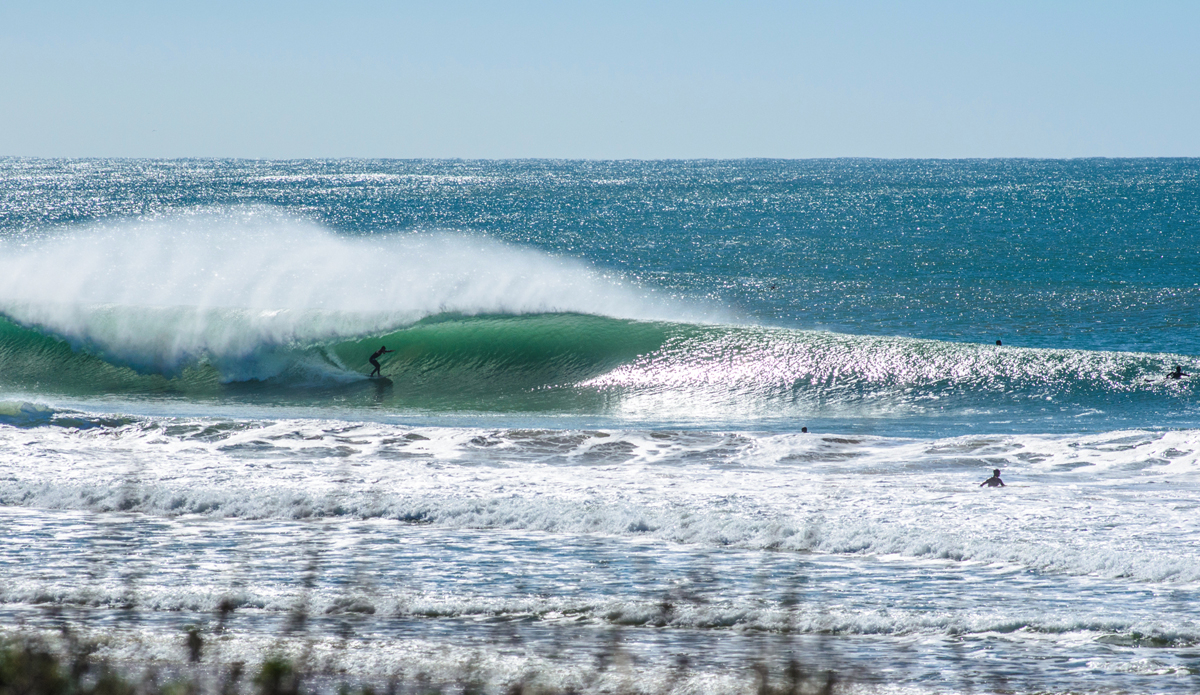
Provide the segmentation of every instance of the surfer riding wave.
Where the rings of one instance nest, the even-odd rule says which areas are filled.
[[[374,367],[373,371],[369,374],[369,377],[381,376],[381,366],[377,359],[387,353],[396,352],[391,350],[387,350],[385,346],[381,346],[379,350],[378,350],[369,357],[370,364]]]

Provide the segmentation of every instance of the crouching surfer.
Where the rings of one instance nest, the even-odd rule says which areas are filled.
[[[375,368],[369,375],[369,377],[373,377],[381,375],[381,366],[377,359],[383,355],[383,354],[395,352],[396,351],[387,350],[385,346],[381,346],[379,350],[372,354],[369,358],[369,362]]]
[[[1005,487],[1005,483],[1000,479],[1000,469],[994,469],[992,477],[984,481],[980,486],[997,487]]]

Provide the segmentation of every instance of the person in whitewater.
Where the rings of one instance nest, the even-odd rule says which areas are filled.
[[[1005,483],[1000,479],[1000,469],[994,469],[992,477],[984,481],[980,486],[997,487],[1004,487]]]
[[[1168,374],[1168,378],[1173,379],[1179,379],[1184,377],[1191,376],[1189,374],[1182,372],[1182,367],[1179,365],[1175,365],[1174,371]]]
[[[386,346],[380,346],[382,347],[368,358],[370,363],[375,369],[370,373],[369,377],[374,377],[381,374],[381,366],[377,359],[384,354],[394,352],[386,349]]]

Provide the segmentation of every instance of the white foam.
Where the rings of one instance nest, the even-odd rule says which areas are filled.
[[[1188,550],[1200,537],[1194,514],[1200,507],[1200,432],[1117,432],[1104,435],[963,437],[940,440],[733,433],[570,432],[407,427],[310,421],[227,424],[202,420],[170,420],[88,430],[0,428],[0,442],[9,453],[0,457],[0,502],[53,509],[123,510],[170,516],[197,514],[213,518],[290,519],[337,517],[415,520],[445,528],[484,528],[647,537],[677,543],[993,563],[1051,572],[1176,583],[1200,582],[1200,561]],[[977,487],[993,468],[1001,468],[1010,486],[999,491]]]
[[[456,233],[392,234],[350,238],[271,209],[258,207],[200,211],[158,219],[61,230],[44,239],[0,242],[0,312],[19,322],[52,331],[78,347],[88,347],[114,360],[148,371],[171,371],[206,355],[223,368],[243,362],[249,355],[278,348],[379,332],[445,312],[514,314],[552,312],[575,312],[634,319],[689,318],[689,311],[619,277],[575,261],[481,237]]]
[[[583,431],[421,427],[322,420],[234,421],[211,418],[126,419],[120,426],[65,427],[93,416],[59,410],[47,426],[0,426],[0,525],[8,542],[1,547],[0,611],[36,613],[44,606],[85,606],[98,625],[128,614],[131,601],[146,624],[212,619],[226,599],[238,605],[227,640],[267,638],[299,604],[325,626],[311,628],[319,641],[344,620],[392,651],[412,641],[377,636],[410,625],[431,625],[457,640],[465,626],[509,623],[537,630],[627,629],[649,643],[676,628],[690,636],[830,635],[876,664],[869,645],[938,641],[952,658],[964,643],[1013,654],[1067,655],[1109,674],[1169,675],[1180,660],[1159,658],[1200,642],[1192,599],[1199,588],[1200,431],[1132,431],[1080,436],[979,436],[928,440],[854,436],[713,432]],[[1155,645],[1154,663],[1108,647]],[[1001,468],[1009,488],[978,488],[993,467]],[[229,653],[253,659],[252,644]]]

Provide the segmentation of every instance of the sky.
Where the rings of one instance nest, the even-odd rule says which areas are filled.
[[[684,158],[1200,156],[1200,3],[1196,1],[981,0],[885,2],[530,1],[470,2],[209,0],[205,2],[0,0],[0,156],[74,157],[419,158]]]

